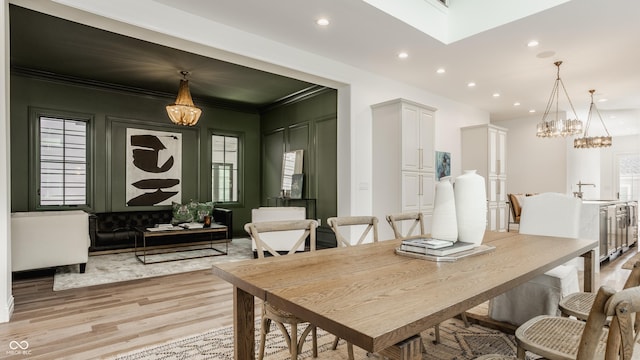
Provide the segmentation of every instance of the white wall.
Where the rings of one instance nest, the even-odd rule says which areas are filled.
[[[372,112],[369,105],[397,98],[404,98],[436,108],[436,150],[452,152],[452,176],[460,175],[460,127],[488,123],[490,118],[488,113],[386,78],[310,53],[186,13],[182,13],[151,0],[59,0],[55,2],[42,0],[12,0],[15,4],[103,29],[219,59],[331,87],[338,89],[338,215],[370,214],[372,210],[371,181],[372,152],[371,133]],[[7,286],[5,278],[0,280],[0,286]],[[7,266],[0,266],[3,271],[9,271]],[[4,83],[7,88],[8,76]],[[5,248],[0,242],[0,248]]]
[[[574,137],[548,139],[535,137],[536,125],[540,120],[539,116],[497,122],[493,123],[508,129],[507,159],[508,172],[507,189],[508,193],[520,193],[557,192],[571,194],[578,191],[578,182],[587,183],[596,185],[582,187],[583,199],[601,199],[606,200],[617,199],[617,186],[615,182],[617,169],[615,162],[618,154],[640,154],[640,134],[613,137],[613,144],[610,148],[598,149],[577,149],[573,148]]]
[[[557,138],[536,138],[536,125],[540,120],[539,116],[530,116],[530,117],[515,119],[507,121],[493,122],[494,124],[508,129],[507,140],[507,192],[512,193],[569,192],[566,188],[566,178],[567,166],[566,145],[567,139]]]

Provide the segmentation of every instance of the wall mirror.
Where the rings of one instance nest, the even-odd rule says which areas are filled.
[[[283,191],[283,195],[286,196],[291,193],[292,181],[293,175],[302,173],[303,169],[303,150],[296,150],[283,153],[282,173],[281,190]]]

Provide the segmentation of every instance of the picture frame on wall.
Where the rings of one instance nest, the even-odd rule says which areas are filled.
[[[147,206],[170,205],[174,202],[181,203],[182,157],[182,134],[178,132],[169,132],[135,128],[126,128],[127,141],[126,146],[126,206]]]
[[[436,151],[435,154],[436,179],[438,181],[444,177],[451,176],[451,156],[449,152]]]
[[[304,174],[294,174],[293,173],[292,178],[290,197],[292,199],[301,199],[302,197],[303,184],[304,178]]]

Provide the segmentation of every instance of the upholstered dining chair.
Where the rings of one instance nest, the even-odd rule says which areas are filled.
[[[595,300],[596,293],[590,292],[577,292],[568,295],[562,298],[559,303],[559,308],[563,316],[572,316],[579,320],[586,321],[592,306]],[[623,289],[640,286],[640,261],[633,263],[633,267],[623,287]],[[640,326],[640,316],[636,320],[636,324]]]
[[[327,223],[331,228],[335,234],[338,247],[346,247],[359,245],[368,242],[378,243],[378,219],[374,216],[347,216],[345,217],[331,217],[327,219]],[[348,356],[348,360],[354,360],[353,344],[347,342]],[[333,351],[337,349],[339,339],[336,335],[332,347]],[[346,231],[354,237],[345,236]],[[355,241],[351,239],[357,239]]]
[[[393,231],[396,239],[406,238],[414,236],[424,235],[425,231],[424,218],[422,212],[405,212],[407,213],[391,214],[386,216],[386,219]],[[403,226],[407,226],[408,226],[404,232],[402,230]]]
[[[392,228],[396,239],[401,239],[418,236],[428,236],[425,234],[424,215],[420,212],[409,212],[405,213],[391,214],[386,216],[387,221]],[[440,332],[439,325],[434,326],[434,335],[435,339],[433,343],[440,344]],[[465,328],[469,326],[469,323],[465,313],[463,311],[460,315],[465,324]],[[408,225],[407,229],[403,233],[402,229],[403,225]]]
[[[302,351],[302,347],[306,338],[311,331],[312,335],[313,356],[317,358],[317,338],[316,327],[312,324],[287,312],[281,310],[265,301],[262,306],[262,313],[260,337],[259,360],[262,360],[264,356],[266,336],[270,329],[271,322],[275,323],[282,333],[289,348],[291,355],[291,359],[297,359],[297,355]],[[309,239],[309,251],[316,251],[316,235],[317,221],[313,220],[292,220],[290,221],[271,221],[247,223],[244,228],[255,242],[258,258],[264,258],[266,253],[272,256],[282,256],[281,251],[276,250],[273,246],[269,244],[269,238],[261,235],[269,233],[284,232],[288,232],[296,230],[302,230],[302,234],[298,238],[285,255],[295,254],[301,247],[305,247],[307,236]],[[299,340],[297,334],[298,324],[308,323]],[[292,332],[288,332],[284,324],[289,324]]]
[[[616,293],[613,289],[603,286],[598,291],[586,322],[565,317],[543,315],[534,317],[516,329],[517,359],[524,360],[528,351],[550,360],[558,360],[575,359],[579,360],[610,359],[631,360],[638,335],[638,329],[633,326],[633,320],[640,308],[640,287],[628,288]],[[501,355],[484,355],[475,360],[505,360],[514,358]],[[611,316],[611,322],[608,328],[604,325]]]
[[[518,326],[538,315],[559,315],[558,303],[563,296],[580,291],[578,270],[575,265],[569,263],[559,266],[490,300],[489,305],[489,317],[495,320],[510,323]],[[576,239],[579,235],[579,227],[581,207],[581,200],[564,194],[554,193],[543,193],[538,195],[526,197],[523,204],[519,232],[525,234],[562,237]]]

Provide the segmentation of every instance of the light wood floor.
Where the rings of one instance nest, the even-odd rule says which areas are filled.
[[[208,270],[92,287],[53,292],[53,276],[49,275],[26,279],[14,280],[13,287],[15,306],[14,315],[9,323],[0,324],[0,358],[15,359],[98,359],[113,356],[120,353],[225,326],[232,325],[232,287],[216,277]],[[600,282],[620,289],[630,271],[620,269],[621,265],[638,250],[634,247],[629,252],[610,263],[604,263],[600,275]],[[25,341],[29,343],[29,355],[11,355],[8,345],[12,341]]]

